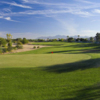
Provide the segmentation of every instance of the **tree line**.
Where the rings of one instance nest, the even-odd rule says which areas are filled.
[[[65,42],[94,42],[94,38],[92,37],[89,38],[91,39],[84,38],[80,38],[78,34],[78,38],[75,38],[67,36],[67,38],[65,39],[61,38],[55,39],[48,39],[50,38],[44,39],[28,39],[29,42],[54,42],[58,41]]]

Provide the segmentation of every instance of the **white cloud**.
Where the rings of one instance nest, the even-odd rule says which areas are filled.
[[[49,0],[49,2],[45,0],[40,1],[42,0],[21,0],[25,3],[34,4],[38,4],[43,5],[50,9],[54,8],[53,9],[53,10],[57,10],[57,9],[62,11],[62,12],[67,9],[67,12],[69,9],[69,13],[77,15],[81,15],[79,16],[84,17],[97,16],[95,15],[94,14],[92,11],[88,11],[88,10],[98,8],[96,7],[100,7],[100,3],[94,2],[92,2],[88,0],[74,0],[77,2],[73,4],[65,3],[51,3]]]
[[[94,11],[92,12],[96,13],[100,13],[100,9],[94,9]]]
[[[3,8],[3,11],[10,12],[11,12],[11,8]]]
[[[77,15],[81,17],[86,17],[95,16],[97,15],[93,13],[92,10],[90,12],[90,8],[91,8],[93,9],[98,7],[99,5],[96,3],[94,3],[96,5],[94,5],[93,6],[93,2],[88,1],[84,0],[76,0],[74,1],[83,2],[81,3],[77,3],[77,2],[73,4],[65,3],[51,3],[49,2],[51,1],[47,0],[45,3],[44,0],[40,1],[42,0],[21,0],[24,2],[22,3],[37,4],[42,4],[40,5],[45,6],[45,9],[43,10],[29,10],[17,12],[12,12],[8,9],[6,9],[4,10],[9,12],[5,13],[5,12],[0,13],[1,16],[5,16],[6,17],[11,16],[9,17],[13,16],[17,16],[32,15],[36,15],[38,14],[46,16],[46,17],[54,15],[69,14]],[[17,6],[25,8],[32,8],[29,6],[27,6],[15,3],[16,2],[9,3],[11,2],[2,2],[8,4],[15,6]],[[82,3],[86,3],[90,5],[85,5]],[[96,9],[95,12],[99,12],[100,11]]]
[[[86,0],[74,0],[76,1],[85,3],[89,4],[93,4],[94,3]]]
[[[45,2],[37,0],[21,0],[25,3],[33,4],[37,4],[48,5],[67,5],[64,3],[55,3]]]
[[[89,11],[87,11],[87,9],[94,8],[96,7],[92,5],[88,6],[90,5],[85,6],[87,5],[77,4],[78,3],[74,4],[62,3],[57,3],[43,2],[43,0],[42,1],[36,0],[21,0],[25,3],[34,4],[40,4],[46,7],[46,9],[44,10],[27,10],[23,12],[13,12],[9,13],[11,12],[7,13],[3,13],[0,15],[7,16],[18,16],[22,15],[20,16],[25,15],[33,15],[40,14],[44,15],[51,14],[63,14],[67,13],[65,14],[69,13],[75,15],[77,15],[83,17],[88,17],[93,16],[93,13]],[[9,5],[14,5],[22,7],[26,7],[27,8],[27,6],[20,5],[14,2],[13,3],[5,2],[6,3],[11,4]],[[31,7],[29,6],[28,6],[29,9]],[[80,1],[82,0],[78,0],[76,1]]]
[[[20,22],[18,21],[12,20],[11,17],[8,17],[0,16],[1,19],[5,19],[6,20],[16,22]]]
[[[0,2],[2,3],[9,4],[10,5],[19,7],[24,8],[32,8],[32,7],[20,4],[18,4],[15,2]]]
[[[0,18],[3,18],[3,16],[0,16]]]
[[[4,13],[0,15],[7,16],[17,16],[30,15],[36,15],[40,14],[41,15],[45,15],[47,18],[47,14],[49,17],[49,15],[60,14],[65,14],[69,13],[74,15],[78,15],[84,17],[94,16],[92,14],[86,11],[76,10],[71,9],[57,10],[53,9],[50,9],[46,10],[27,10],[23,12],[18,12]]]
[[[9,17],[5,17],[4,19],[11,21],[11,18]]]

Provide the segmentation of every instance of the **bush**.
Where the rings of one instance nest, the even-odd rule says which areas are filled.
[[[23,42],[19,41],[18,40],[17,45],[22,45],[22,43]]]
[[[17,45],[16,48],[19,49],[23,49],[23,46],[21,45]]]
[[[38,45],[37,48],[40,48]]]
[[[12,47],[12,43],[10,42],[8,42],[8,47]]]
[[[5,39],[0,37],[0,46],[6,46],[7,43]]]
[[[0,48],[0,54],[2,54],[2,48]]]
[[[3,53],[7,52],[7,48],[3,48],[2,51]]]
[[[37,46],[32,47],[35,49],[36,47]]]
[[[13,47],[14,50],[18,49],[16,48],[18,47]]]
[[[13,47],[9,47],[8,46],[7,51],[12,51],[13,49]]]
[[[25,38],[23,38],[22,43],[24,44],[28,43],[28,40]]]
[[[74,38],[70,37],[69,39],[68,37],[68,42],[74,42]]]

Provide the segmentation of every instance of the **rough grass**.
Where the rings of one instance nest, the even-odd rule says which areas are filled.
[[[99,45],[97,45],[85,43],[70,43],[68,44],[64,43],[63,45],[46,48],[39,49],[35,51],[21,53],[21,55],[0,55],[0,100],[100,100],[100,60]],[[42,53],[49,53],[51,50],[56,53],[52,54],[39,54]],[[68,52],[64,52],[65,50],[69,50]],[[83,52],[85,48],[86,52]],[[96,52],[92,51],[96,49]],[[40,53],[38,54],[33,54],[35,53]],[[71,54],[66,54],[69,53]]]

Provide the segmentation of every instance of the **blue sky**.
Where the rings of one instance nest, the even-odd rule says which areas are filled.
[[[24,38],[22,37],[30,38],[34,39],[35,38],[43,36],[47,36],[64,35],[68,36],[67,35],[71,36],[75,35],[86,36],[96,36],[94,35],[98,32],[100,32],[100,0],[0,0],[0,37],[6,37],[6,34],[9,33],[13,35],[13,38],[17,38],[19,37]]]

